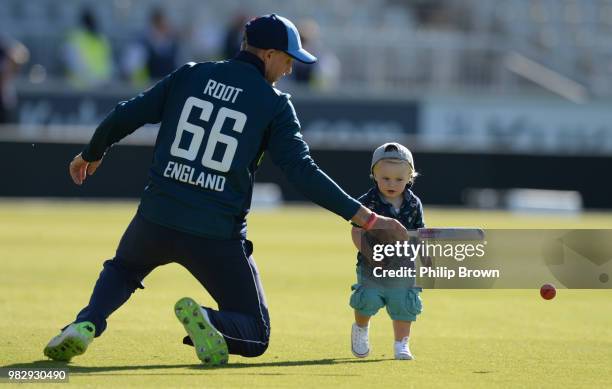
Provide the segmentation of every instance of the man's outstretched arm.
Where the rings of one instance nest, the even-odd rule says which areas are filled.
[[[146,123],[158,123],[161,119],[165,95],[169,82],[168,77],[159,82],[153,87],[128,101],[121,102],[109,113],[96,129],[89,143],[85,147],[81,153],[74,157],[69,166],[69,171],[74,184],[82,185],[87,176],[94,174],[108,148]]]
[[[81,185],[88,175],[94,174],[108,148],[136,130],[145,124],[159,123],[162,119],[165,102],[172,82],[178,72],[191,65],[187,64],[167,76],[146,91],[127,101],[120,102],[105,118],[96,129],[88,145],[70,162],[69,171],[72,178],[76,185]]]
[[[281,168],[288,180],[303,194],[312,201],[319,205],[360,226],[365,226],[370,228],[406,230],[397,220],[375,215],[368,209],[346,193],[328,176],[318,167],[309,154],[309,148],[302,138],[299,123],[292,105],[288,99],[284,99],[279,112],[271,124],[269,141],[267,148],[274,163]]]
[[[81,153],[84,160],[89,162],[98,161],[102,158],[108,148],[145,124],[150,124],[159,123],[162,118],[164,105],[174,72],[141,94],[127,101],[120,102],[104,119],[97,128],[89,143]]]

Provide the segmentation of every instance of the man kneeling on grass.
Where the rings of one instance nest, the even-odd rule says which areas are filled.
[[[403,226],[393,218],[379,217],[343,191],[315,164],[300,133],[299,122],[289,96],[274,88],[275,82],[291,72],[293,60],[314,64],[316,58],[301,47],[299,34],[292,22],[273,13],[253,20],[245,26],[245,37],[241,52],[229,61],[186,64],[137,97],[117,105],[96,130],[89,144],[70,164],[70,173],[74,182],[79,185],[96,171],[109,147],[146,123],[160,123],[150,174],[137,213],[123,235],[114,258],[105,262],[89,303],[59,335],[52,339],[44,350],[44,354],[52,359],[66,361],[85,352],[89,344],[106,329],[107,318],[128,300],[136,288],[143,288],[141,281],[158,266],[174,262],[181,264],[197,279],[218,304],[218,310],[201,306],[190,298],[182,298],[174,305],[174,312],[188,334],[184,342],[194,345],[198,358],[206,365],[212,366],[227,363],[229,353],[252,357],[262,355],[268,347],[270,324],[266,301],[252,253],[253,245],[246,237],[246,217],[249,211],[255,172],[266,152],[292,183],[309,199],[359,226],[404,230]]]

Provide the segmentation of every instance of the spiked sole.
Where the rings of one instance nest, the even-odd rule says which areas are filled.
[[[65,335],[61,342],[53,346],[46,346],[44,350],[44,355],[54,360],[69,362],[73,357],[84,354],[89,344],[83,337],[86,335],[82,335],[76,334]]]
[[[186,297],[179,300],[175,305],[175,314],[177,318],[183,325],[187,333],[193,342],[197,356],[205,366],[217,366],[226,364],[228,361],[228,349],[225,340],[219,331],[212,327],[203,316],[199,305],[191,298]]]

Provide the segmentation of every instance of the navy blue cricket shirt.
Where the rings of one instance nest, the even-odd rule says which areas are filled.
[[[348,195],[316,165],[309,154],[309,148],[302,138],[299,121],[289,96],[272,87],[264,78],[264,64],[257,56],[244,51],[232,60],[219,62],[189,63],[176,70],[151,88],[131,100],[119,103],[100,124],[82,154],[84,160],[93,161],[101,158],[109,147],[146,123],[161,123],[157,138],[148,182],[140,202],[139,212],[150,221],[182,231],[212,238],[233,239],[246,237],[246,217],[250,208],[255,172],[265,153],[279,166],[289,181],[310,200],[348,220],[353,217],[361,204]]]

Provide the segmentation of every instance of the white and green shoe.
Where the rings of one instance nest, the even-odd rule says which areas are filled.
[[[95,336],[95,326],[92,322],[84,321],[86,322],[73,323],[68,326],[58,335],[53,338],[44,349],[44,355],[56,361],[69,361],[75,356],[83,354]]]
[[[186,297],[179,300],[175,305],[175,314],[177,318],[183,325],[187,333],[191,339],[195,348],[197,356],[206,366],[216,366],[226,364],[229,358],[227,345],[223,336],[210,322],[207,312],[197,303],[191,298]]]

